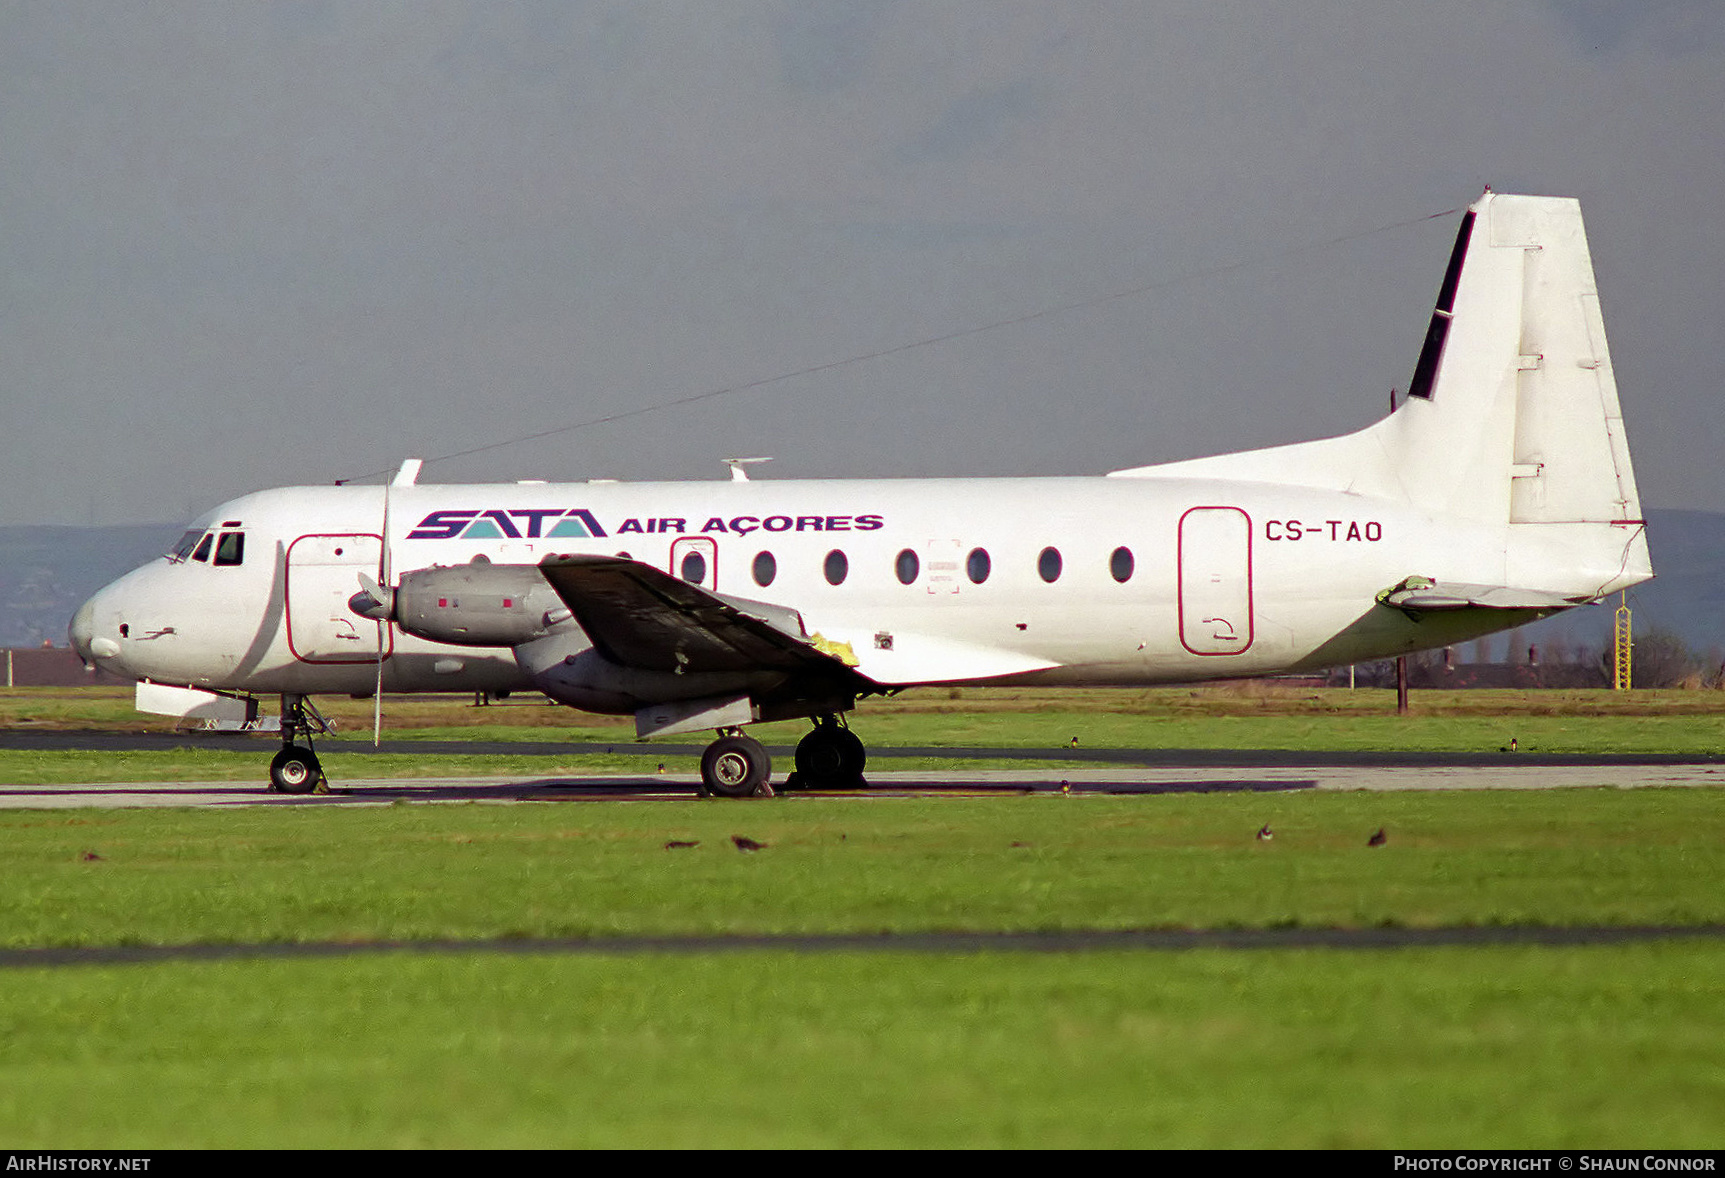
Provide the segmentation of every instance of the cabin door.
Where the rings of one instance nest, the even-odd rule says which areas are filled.
[[[1253,608],[1250,519],[1244,511],[1235,507],[1207,506],[1190,509],[1180,520],[1178,542],[1179,620],[1181,644],[1192,654],[1208,656],[1238,655],[1249,648],[1253,639]]]
[[[374,663],[390,653],[394,629],[352,613],[347,600],[360,590],[359,573],[377,578],[382,539],[375,534],[303,535],[291,543],[286,554],[286,619],[290,650],[299,661],[328,664]]]

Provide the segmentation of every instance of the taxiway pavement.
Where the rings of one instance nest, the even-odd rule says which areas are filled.
[[[861,799],[910,796],[950,797],[1065,792],[1078,795],[1145,795],[1210,792],[1274,792],[1308,790],[1435,790],[1693,787],[1725,787],[1725,765],[1717,762],[1637,764],[1461,764],[1436,753],[1426,763],[1238,765],[923,771],[870,770],[867,790],[781,792],[778,798],[845,797]],[[698,778],[692,773],[556,776],[442,776],[411,778],[361,778],[334,781],[328,794],[293,796],[272,793],[260,782],[134,782],[40,785],[0,785],[0,809],[31,808],[391,804],[399,802],[524,802],[695,799]]]

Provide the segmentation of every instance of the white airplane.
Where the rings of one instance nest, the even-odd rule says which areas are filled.
[[[789,785],[859,784],[867,754],[841,718],[862,698],[926,684],[1140,685],[1268,675],[1385,658],[1471,639],[1607,596],[1653,575],[1580,209],[1575,200],[1487,193],[1465,213],[1407,397],[1384,419],[1357,433],[1313,442],[1113,472],[1106,477],[781,481],[749,480],[738,465],[727,482],[419,485],[414,460],[387,486],[288,487],[241,496],[196,521],[170,553],[107,586],[77,610],[69,635],[83,659],[183,701],[180,708],[280,694],[283,743],[269,770],[273,789],[308,793],[324,780],[310,741],[315,693],[538,691],[575,709],[635,716],[639,736],[717,729],[702,762],[703,792],[734,797],[770,791],[768,752],[741,729],[752,721],[811,718]]]

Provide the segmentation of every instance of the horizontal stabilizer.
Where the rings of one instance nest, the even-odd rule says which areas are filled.
[[[1441,582],[1416,576],[1408,578],[1377,596],[1379,603],[1408,612],[1423,612],[1480,609],[1552,612],[1590,603],[1594,598],[1568,596],[1546,591],[1514,587]]]

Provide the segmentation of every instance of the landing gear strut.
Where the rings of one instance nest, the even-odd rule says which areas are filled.
[[[840,788],[862,788],[867,784],[863,776],[867,756],[865,747],[858,737],[841,723],[835,714],[816,717],[815,728],[800,741],[795,752],[796,771],[786,783],[787,787],[825,789]]]
[[[321,791],[328,792],[320,762],[310,744],[314,717],[320,730],[327,731],[327,725],[302,694],[283,694],[281,698],[281,728],[283,746],[272,760],[270,768],[270,787],[273,791],[291,794],[308,794]],[[303,737],[304,745],[297,743]]]
[[[756,796],[771,797],[774,793],[768,782],[771,770],[771,761],[767,750],[759,742],[735,729],[727,729],[706,750],[701,761],[702,794],[731,798]]]

